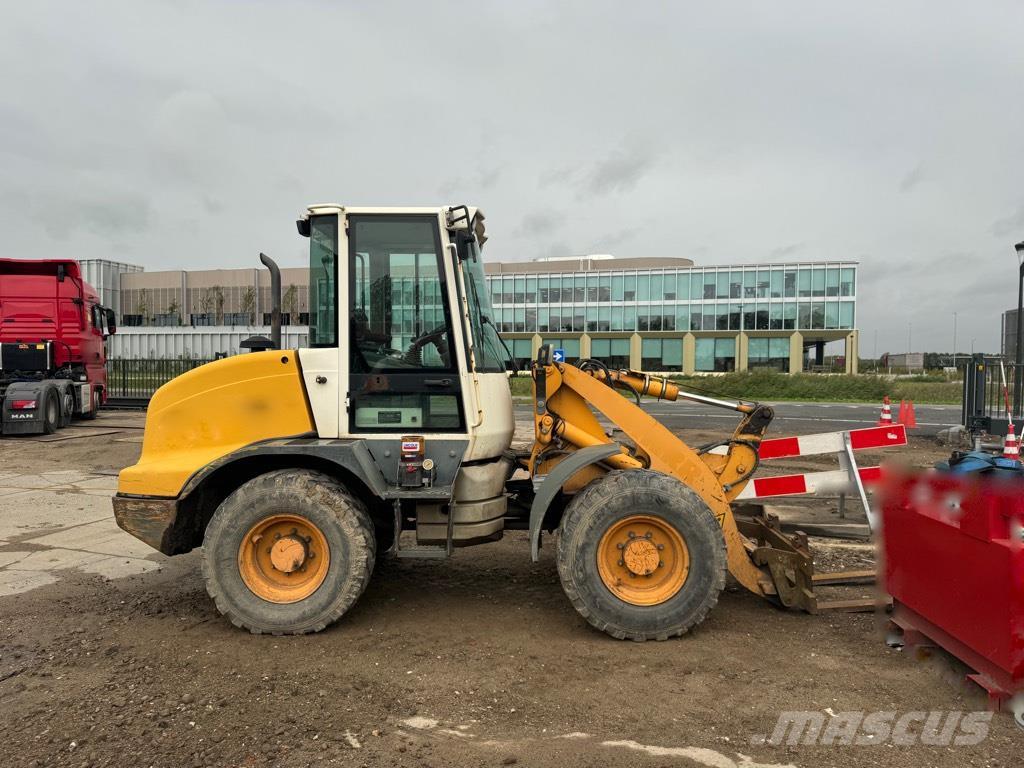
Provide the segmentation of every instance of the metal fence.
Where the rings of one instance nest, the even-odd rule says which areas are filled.
[[[115,400],[147,401],[158,388],[175,377],[211,361],[204,359],[109,359],[106,366],[107,376],[108,398]]]
[[[972,432],[983,432],[993,435],[1005,435],[1008,427],[1006,396],[1004,392],[1003,371],[1005,371],[1006,385],[1015,424],[1021,420],[1024,403],[1014,400],[1016,376],[1018,372],[1015,364],[997,356],[974,355],[966,365],[962,403],[962,425]]]

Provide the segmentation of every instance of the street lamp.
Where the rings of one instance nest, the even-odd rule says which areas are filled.
[[[1013,412],[1019,415],[1021,408],[1022,384],[1024,384],[1024,375],[1022,375],[1022,355],[1024,351],[1021,344],[1024,333],[1024,241],[1015,244],[1015,249],[1019,264],[1019,281],[1016,336],[1015,355]]]
[[[957,312],[953,312],[953,348],[952,367],[956,370],[956,356],[957,334]]]

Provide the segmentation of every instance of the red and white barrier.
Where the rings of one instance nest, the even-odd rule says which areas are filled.
[[[860,450],[902,446],[907,444],[905,425],[897,424],[846,431],[764,440],[760,444],[759,455],[760,461],[813,455],[837,453],[841,469],[828,471],[764,477],[751,479],[737,496],[735,500],[747,500],[811,494],[839,494],[841,498],[857,492],[865,508],[871,530],[875,529],[875,518],[867,499],[865,487],[881,481],[881,466],[858,467],[854,452]],[[729,449],[724,446],[713,449],[713,453],[725,453]]]

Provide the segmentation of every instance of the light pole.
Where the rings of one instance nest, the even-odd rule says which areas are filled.
[[[956,357],[957,335],[957,312],[953,312],[953,349],[952,366],[956,369]]]
[[[1017,322],[1015,352],[1014,385],[1013,414],[1019,415],[1021,407],[1022,384],[1024,384],[1024,375],[1022,375],[1022,356],[1024,349],[1021,342],[1024,335],[1024,241],[1015,244],[1015,249],[1019,264],[1018,306],[1016,318]]]

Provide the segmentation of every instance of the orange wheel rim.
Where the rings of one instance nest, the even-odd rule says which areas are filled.
[[[689,553],[684,539],[676,529],[661,518],[647,515],[634,515],[619,521],[610,527],[601,538],[597,550],[598,568],[603,584],[618,598],[633,605],[646,606],[661,604],[676,595],[685,583],[689,570]]]
[[[305,518],[288,514],[277,514],[265,518],[251,528],[241,542],[238,554],[238,566],[242,580],[255,595],[269,602],[284,604],[297,602],[312,595],[324,581],[330,565],[330,553],[325,536],[318,527]]]

